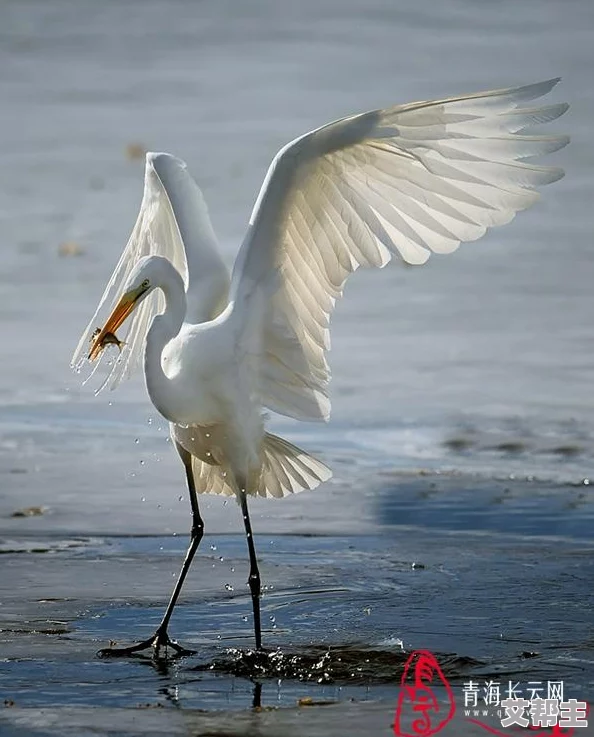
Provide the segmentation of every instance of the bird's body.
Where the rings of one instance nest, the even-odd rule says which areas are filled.
[[[256,392],[258,366],[256,357],[247,352],[236,324],[232,310],[227,309],[214,320],[200,324],[183,324],[178,336],[167,344],[162,354],[162,365],[170,383],[171,402],[164,401],[165,409],[161,413],[175,425],[172,431],[180,443],[193,455],[205,461],[238,469],[245,469],[245,475],[259,467],[261,446],[264,434],[263,409]],[[159,409],[158,389],[154,393],[148,380],[147,387],[153,403]],[[196,386],[196,392],[189,398],[184,390],[190,383]],[[200,428],[203,432],[192,435],[182,431],[188,427]]]
[[[305,421],[328,420],[330,371],[327,361],[330,317],[349,275],[360,266],[385,266],[394,255],[409,264],[424,264],[431,252],[450,253],[463,241],[476,240],[491,226],[506,223],[539,198],[534,188],[562,177],[561,169],[535,165],[523,160],[564,147],[566,136],[526,135],[527,128],[558,118],[567,108],[563,103],[529,108],[520,105],[548,93],[554,81],[444,100],[408,104],[345,118],[302,136],[283,148],[273,160],[253,210],[249,226],[231,275],[222,260],[201,193],[181,161],[167,154],[147,154],[144,195],[135,229],[73,358],[77,367],[86,358],[89,336],[92,341],[89,359],[100,358],[106,340],[133,314],[120,356],[110,364],[106,381],[113,388],[143,360],[147,389],[152,403],[171,424],[171,433],[187,471],[194,521],[191,547],[165,618],[151,645],[168,644],[167,623],[202,532],[196,493],[235,494],[243,510],[251,562],[250,580],[256,626],[256,643],[259,648],[259,579],[246,499],[249,494],[278,497],[314,487],[331,476],[325,464],[265,430],[264,413],[269,410]],[[111,305],[111,313],[98,336],[91,332],[103,307]],[[118,651],[127,654],[139,646]]]

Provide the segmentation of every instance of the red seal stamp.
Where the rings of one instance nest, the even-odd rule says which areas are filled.
[[[415,651],[406,662],[401,682],[401,689],[396,709],[394,731],[395,737],[429,737],[441,731],[455,715],[455,703],[452,690],[434,656],[429,651]],[[436,687],[445,691],[445,699],[439,700]]]
[[[420,650],[413,653],[406,662],[400,685],[400,690],[393,728],[396,737],[431,737],[442,731],[455,716],[456,708],[453,692],[434,655],[428,651]],[[588,726],[585,717],[590,713],[589,704],[571,699],[560,705],[566,712],[561,723],[545,727],[529,726],[527,717],[522,716],[522,724],[518,727],[510,725],[503,730],[489,725],[474,718],[469,718],[467,710],[465,721],[482,728],[487,734],[497,737],[577,737],[576,726]],[[539,708],[550,701],[557,703],[557,699],[529,701],[521,698],[522,707],[527,708],[532,702],[532,708],[539,701]],[[508,715],[502,723],[509,719],[509,711],[515,709],[516,700],[511,707],[502,701]]]

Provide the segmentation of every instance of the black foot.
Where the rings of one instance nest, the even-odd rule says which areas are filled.
[[[156,659],[163,657],[160,652],[165,651],[165,657],[167,657],[167,649],[170,648],[179,656],[188,656],[196,654],[196,651],[191,650],[184,648],[171,639],[166,631],[157,630],[151,637],[137,644],[127,647],[111,647],[102,649],[96,654],[100,657],[127,657],[148,649],[153,649],[153,657]]]

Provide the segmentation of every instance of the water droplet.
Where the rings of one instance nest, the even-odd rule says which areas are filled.
[[[590,485],[590,479],[588,478],[584,478],[582,482],[583,485]]]
[[[219,634],[217,634],[216,638],[217,640],[221,640],[221,635]]]
[[[131,472],[130,475],[131,477],[135,477],[136,475],[136,473],[135,472]]]
[[[113,406],[113,402],[111,401],[109,401],[108,404],[108,406]]]
[[[161,551],[165,550],[164,549],[164,546],[160,546],[159,549]]]
[[[161,432],[163,428],[161,427],[163,426],[158,426],[157,429],[158,432]]]
[[[232,566],[230,569],[231,572],[234,572],[235,570],[234,566],[233,568]]]
[[[210,438],[210,433],[205,433],[205,437],[208,438]]]
[[[249,621],[248,620],[248,618],[245,614],[243,617],[242,615],[242,620],[245,622]]]
[[[212,551],[216,551],[217,550],[217,546],[213,544],[211,544],[210,548]]]
[[[271,623],[273,623],[274,624],[276,620],[275,621],[275,617],[274,615],[270,615],[269,619]]]
[[[145,461],[141,459],[139,462],[139,464],[142,465],[140,466],[145,465]]]
[[[224,562],[224,557],[222,556],[220,556],[219,559],[220,562]]]
[[[165,438],[165,442],[167,442],[167,443],[171,442],[171,440],[170,436],[168,436]]]
[[[185,499],[184,498],[183,495],[181,495],[178,497],[178,501],[181,502]]]
[[[224,500],[223,502],[223,506],[227,506],[228,504],[228,500]]]
[[[148,425],[152,425],[153,421],[152,418],[148,418]]]
[[[139,442],[139,438],[135,438],[134,442],[136,443],[134,444],[138,444]]]
[[[146,502],[146,497],[142,496],[144,497],[141,497],[141,502]]]
[[[228,583],[225,584],[225,589],[228,591],[233,591],[234,589],[232,585]]]

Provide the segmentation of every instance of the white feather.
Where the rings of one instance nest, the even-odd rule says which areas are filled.
[[[187,319],[197,322],[217,316],[226,303],[229,284],[229,273],[220,255],[202,193],[188,172],[184,162],[166,153],[147,153],[143,197],[136,222],[127,244],[100,300],[97,308],[81,337],[71,361],[73,367],[80,368],[86,360],[93,331],[104,322],[106,316],[122,296],[129,277],[140,258],[148,256],[162,256],[170,261],[183,278],[188,302]],[[114,360],[104,353],[100,361],[107,366],[107,375],[100,389],[107,385],[113,390],[124,378],[129,377],[142,363],[146,336],[154,316],[162,312],[165,307],[164,295],[156,290],[135,310],[123,339],[125,343],[119,356]]]
[[[526,108],[517,106],[548,93],[558,79],[537,84],[436,101],[413,103],[345,118],[300,137],[283,148],[273,160],[251,216],[250,226],[233,271],[231,297],[235,310],[242,321],[264,321],[263,365],[261,387],[262,403],[272,410],[301,419],[326,420],[331,409],[327,393],[330,373],[325,354],[330,344],[329,327],[332,310],[348,276],[360,266],[384,266],[394,255],[411,264],[423,264],[432,253],[451,253],[461,242],[479,239],[489,227],[509,222],[519,210],[525,209],[538,199],[536,188],[561,178],[562,169],[531,164],[524,159],[558,150],[569,142],[566,136],[525,135],[528,128],[558,118],[568,107],[563,104]],[[257,293],[267,292],[263,315],[253,307]]]
[[[554,120],[566,110],[567,105],[520,106],[549,92],[557,80],[537,84],[443,100],[408,104],[348,117],[302,136],[283,148],[274,158],[261,189],[230,280],[218,249],[202,195],[181,161],[167,154],[148,154],[143,199],[134,230],[93,317],[74,352],[73,364],[84,363],[94,328],[104,323],[102,312],[113,309],[123,295],[138,295],[142,284],[150,285],[136,301],[120,357],[107,367],[107,382],[112,388],[137,367],[145,351],[145,376],[151,401],[173,425],[175,438],[188,445],[205,491],[224,493],[248,485],[247,492],[276,496],[315,485],[325,473],[301,451],[264,433],[263,408],[303,420],[326,420],[330,413],[329,378],[330,319],[349,275],[361,266],[382,268],[395,256],[408,264],[422,264],[434,253],[451,253],[461,242],[479,239],[489,227],[504,224],[539,198],[536,188],[562,177],[561,169],[533,164],[530,158],[563,148],[568,139],[563,136],[528,135],[529,128]],[[232,481],[217,472],[213,468],[228,469]]]

